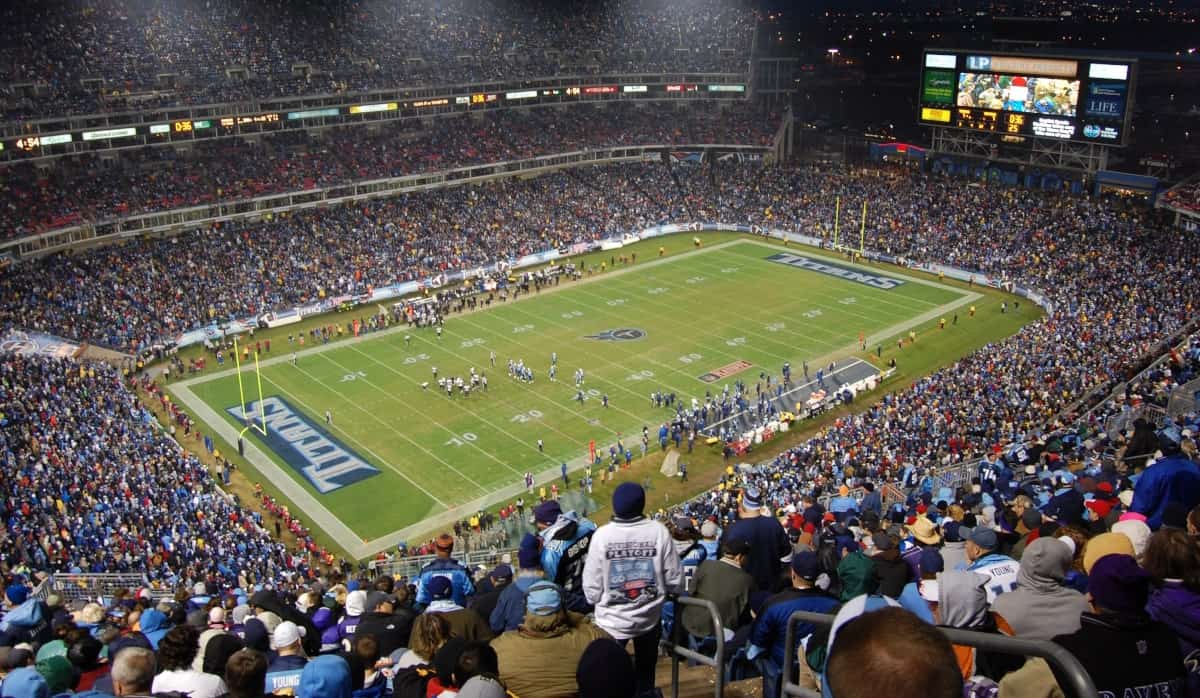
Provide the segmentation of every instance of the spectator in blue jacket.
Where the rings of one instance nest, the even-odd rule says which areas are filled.
[[[564,591],[564,601],[568,610],[587,612],[591,610],[583,595],[581,584],[588,544],[597,527],[588,519],[579,517],[575,511],[562,512],[558,501],[551,500],[534,507],[534,520],[541,542],[541,564],[546,579],[558,584]]]
[[[450,534],[444,533],[435,540],[435,550],[436,558],[421,569],[417,582],[417,594],[416,603],[422,607],[428,606],[433,600],[427,586],[434,577],[447,577],[452,583],[452,600],[460,606],[465,606],[467,598],[474,593],[474,586],[469,570],[459,562],[451,557],[455,540]]]
[[[1200,468],[1183,454],[1176,436],[1177,432],[1165,431],[1160,433],[1160,448],[1165,456],[1153,463],[1138,477],[1130,510],[1146,516],[1148,526],[1155,531],[1162,525],[1162,516],[1168,505],[1176,501],[1189,511],[1200,503]]]
[[[874,483],[870,482],[865,482],[862,488],[867,492],[859,504],[859,510],[863,513],[872,512],[878,517],[882,517],[882,501],[881,494],[876,489]]]
[[[763,698],[776,698],[780,697],[781,674],[785,656],[789,650],[786,646],[786,634],[788,619],[794,611],[807,611],[830,614],[840,601],[815,585],[820,572],[820,565],[816,553],[806,551],[794,554],[790,563],[791,588],[774,595],[767,600],[758,615],[752,629],[747,657],[756,662],[763,676]],[[812,633],[815,629],[812,624],[801,623],[797,626],[795,638],[798,642]]]
[[[843,484],[839,487],[838,496],[831,498],[829,505],[829,511],[833,513],[838,521],[844,521],[850,513],[858,511],[858,503],[850,494],[849,486]]]
[[[515,630],[524,620],[526,605],[525,597],[529,588],[535,583],[544,579],[545,575],[541,561],[537,536],[527,533],[522,540],[518,552],[518,571],[514,581],[504,588],[489,618],[489,625],[497,636],[509,630]]]

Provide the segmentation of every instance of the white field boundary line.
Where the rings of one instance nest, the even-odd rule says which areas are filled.
[[[877,376],[881,375],[880,370],[869,363],[854,356],[848,363],[838,366],[827,375],[832,376],[857,368],[861,365],[865,365]],[[780,399],[789,398],[794,394],[806,388],[820,384],[816,379],[810,379],[803,383],[795,385],[774,399]],[[733,413],[728,417],[706,426],[706,431],[711,431],[723,424],[734,420],[745,414],[750,414],[755,410],[746,409]],[[813,394],[816,390],[810,390],[809,395]]]
[[[542,453],[530,442],[517,436],[502,426],[498,426],[469,407],[465,401],[454,403],[465,408],[467,413],[499,434],[518,443],[523,450],[528,450],[537,455],[538,459],[549,461],[553,464],[561,462],[548,454]],[[532,397],[533,399],[545,401],[556,409],[574,414],[589,424],[593,419],[573,409],[573,401],[564,404],[554,397],[531,391],[519,396],[523,398]],[[414,338],[428,344],[436,350],[454,357],[466,364],[473,364],[474,362],[450,348],[450,344],[429,339],[427,334],[414,334]],[[352,347],[353,351],[418,387],[420,381],[404,374],[388,364],[356,347]],[[506,468],[517,475],[523,475],[521,471],[485,452],[488,457],[498,461]],[[460,334],[447,327],[445,335],[449,338],[459,337],[469,339],[468,335]],[[637,421],[643,421],[639,416],[614,407],[615,411],[623,412]],[[517,406],[515,400],[503,400],[498,404],[508,406]],[[404,402],[389,393],[381,390],[393,402]],[[496,331],[481,326],[480,331],[495,335]],[[447,428],[436,425],[454,436],[459,436]],[[459,318],[468,324],[478,327],[474,322]],[[482,448],[475,444],[470,445],[482,452]],[[344,370],[350,370],[340,364],[334,363]],[[367,382],[379,389],[368,378]],[[452,326],[463,324],[457,321]],[[614,435],[620,432],[611,429]],[[480,346],[491,346],[486,343]],[[565,379],[561,384],[566,386]],[[553,431],[559,431],[551,426]]]
[[[254,444],[248,440],[245,444],[247,457],[265,475],[269,473],[279,479],[271,481],[348,553],[359,559],[391,547],[401,540],[451,524],[469,514],[514,498],[527,490],[521,482],[502,488],[463,504],[448,508],[421,521],[365,542]],[[190,390],[190,386],[234,375],[238,371],[236,367],[168,385],[186,406],[192,409],[230,444],[236,444],[237,432],[210,407]],[[604,280],[736,245],[748,243],[781,251],[795,248],[743,237],[715,245],[645,262],[547,290],[551,292],[564,291],[588,283]],[[958,299],[867,337],[868,344],[876,344],[901,332],[983,297],[979,292],[968,292]],[[405,324],[392,328],[295,352],[297,357],[324,352],[346,345],[413,330]],[[885,269],[884,272],[918,283],[960,293],[961,289]],[[800,245],[808,256],[868,271],[877,271],[871,267],[808,252],[809,246]],[[560,479],[559,468],[549,468],[535,475],[535,486]],[[289,361],[291,352],[285,349],[278,355],[259,363],[261,367]],[[581,456],[567,463],[570,471],[587,466],[587,457]],[[851,353],[858,350],[857,342],[843,347],[844,352]],[[518,303],[540,295],[529,294],[509,303]]]
[[[457,404],[466,409],[467,414],[501,434],[515,441],[523,447],[528,446],[527,442],[516,437],[506,430],[496,426],[471,409],[466,406],[466,399]],[[416,389],[420,389],[420,381],[411,378],[355,347],[349,347],[352,351],[401,377]],[[381,394],[390,402],[397,403],[403,407],[407,403],[369,379],[355,382],[365,383],[377,392]],[[519,471],[473,442],[465,441],[468,445],[516,475],[521,475]],[[421,415],[436,428],[445,432],[451,436],[457,438],[459,434],[426,415]],[[324,359],[332,363],[343,371],[349,372],[352,370],[328,356],[323,356]],[[463,474],[459,473],[466,479],[481,489],[487,489],[479,483]],[[446,463],[446,465],[457,472],[453,467]],[[401,433],[393,428],[396,433]]]
[[[735,239],[723,243],[631,265],[596,276],[587,276],[579,281],[546,289],[540,294],[531,293],[495,306],[501,308],[535,298],[632,273],[733,246],[748,241],[741,239]],[[280,345],[280,351],[270,358],[259,360],[260,368],[289,361],[293,352],[299,357],[331,350],[350,344],[386,337],[395,334],[415,331],[410,325],[400,324],[387,329],[294,351],[294,345]],[[237,367],[229,368],[171,383],[170,386],[189,386],[236,375]],[[483,307],[456,314],[452,317],[458,318],[490,309]],[[242,366],[242,372],[253,370],[251,366]]]
[[[361,539],[339,518],[334,515],[296,480],[284,471],[252,440],[244,440],[245,457],[295,505],[303,511],[304,516],[321,529],[349,553],[356,554],[356,542],[361,545]],[[233,427],[209,405],[194,394],[189,386],[177,385],[174,389],[175,399],[183,404],[236,450],[238,431]]]
[[[420,534],[426,534],[438,528],[447,526],[469,514],[515,498],[526,491],[523,483],[517,483],[456,507],[362,544],[368,551],[359,557],[364,557]],[[951,310],[981,298],[982,294],[975,292],[968,292],[957,299],[906,321],[879,331],[866,338],[869,343],[878,343],[907,329],[931,320]],[[557,480],[561,477],[558,469],[548,469],[535,474],[535,486]],[[828,358],[858,351],[858,343],[851,343],[842,348],[842,352],[834,352],[818,359],[820,366]],[[587,458],[582,456],[568,462],[568,471],[574,471],[587,466]],[[628,367],[621,363],[609,361],[609,365]],[[960,294],[960,289],[945,287]],[[942,286],[933,282],[924,282],[930,285]],[[855,357],[856,361],[869,364]]]
[[[363,407],[309,372],[301,369],[297,364],[296,368],[313,382],[333,394],[383,427],[385,431],[395,434],[444,465],[480,490],[486,492],[487,488],[455,468],[448,462],[442,459],[381,419],[373,412]],[[404,479],[432,498],[443,507],[448,505],[404,473],[357,440],[350,437],[352,441],[361,446],[373,457],[380,460],[398,473]],[[266,380],[303,407],[315,415],[320,413],[314,408],[275,381],[268,378]],[[336,428],[345,435],[344,429]]]

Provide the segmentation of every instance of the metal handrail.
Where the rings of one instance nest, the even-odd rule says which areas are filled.
[[[1056,678],[1066,682],[1067,695],[1086,697],[1097,695],[1097,690],[1090,676],[1078,660],[1067,649],[1053,642],[1044,640],[1032,640],[954,628],[938,627],[939,631],[953,644],[970,646],[985,651],[1042,658],[1060,671],[1055,672]],[[789,616],[786,633],[786,648],[796,648],[796,625],[801,622],[824,626],[832,626],[835,615],[796,610]],[[781,686],[782,695],[803,698],[820,698],[821,694],[801,687],[792,680],[796,658],[795,649],[785,652]]]
[[[670,651],[672,664],[671,685],[671,698],[679,698],[679,665],[681,659],[686,659],[714,668],[715,672],[715,698],[723,698],[725,685],[725,674],[723,667],[725,652],[724,626],[718,609],[712,601],[688,596],[677,596],[670,598],[675,604],[676,613],[673,626]],[[713,634],[716,644],[715,654],[711,656],[692,650],[683,642],[682,613],[681,606],[695,606],[704,608],[709,611],[713,625]]]

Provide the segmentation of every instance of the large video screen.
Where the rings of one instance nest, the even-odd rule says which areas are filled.
[[[1079,98],[1080,81],[1067,79],[993,74],[961,73],[958,81],[956,106],[1075,117]]]
[[[923,124],[990,132],[1016,137],[1027,136],[1124,146],[1132,100],[1136,61],[1005,54],[981,54],[977,52],[930,49],[925,52],[919,99],[919,121]]]

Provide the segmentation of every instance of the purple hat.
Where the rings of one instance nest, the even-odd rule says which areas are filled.
[[[1149,594],[1149,574],[1139,566],[1133,557],[1125,554],[1110,554],[1102,557],[1094,564],[1088,578],[1088,591],[1097,607],[1109,611],[1128,614],[1144,614]]]

